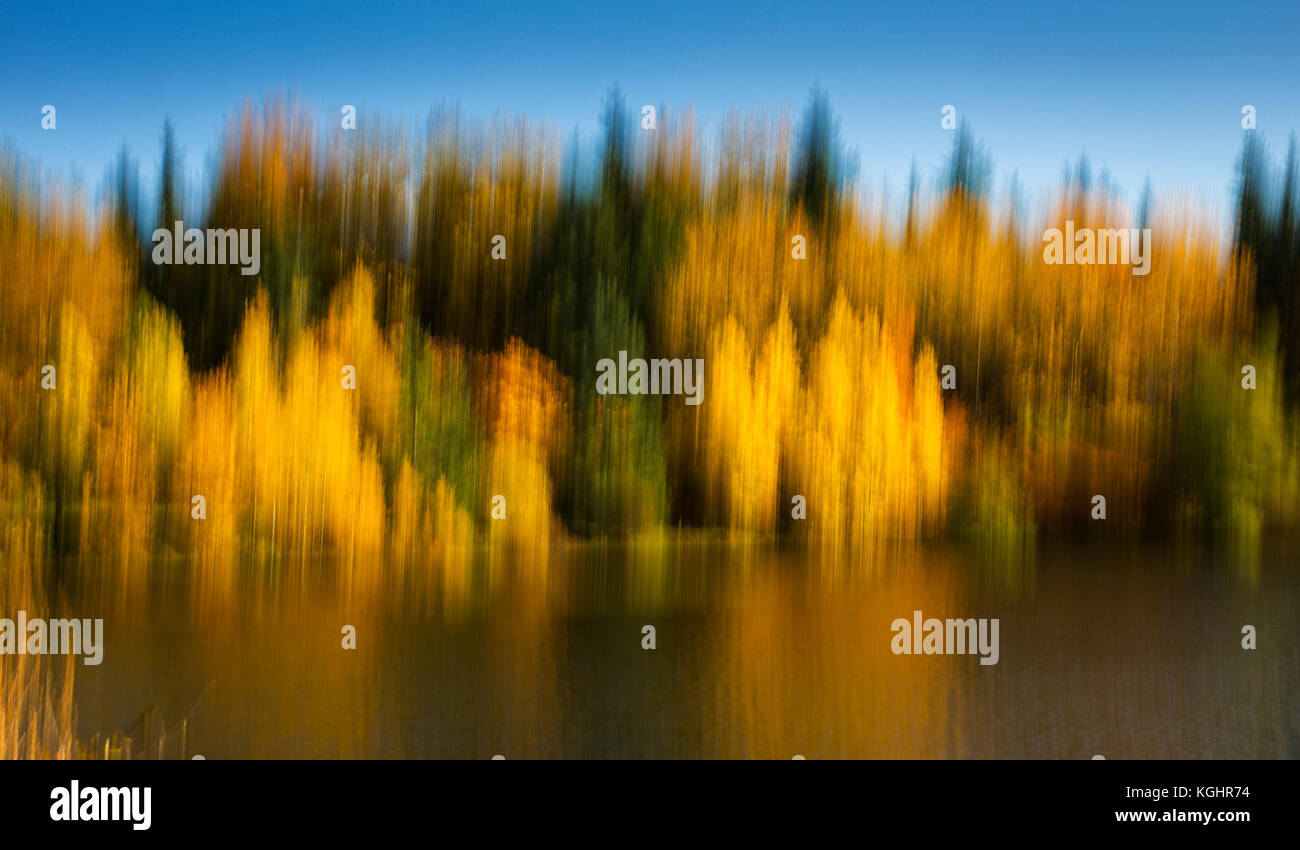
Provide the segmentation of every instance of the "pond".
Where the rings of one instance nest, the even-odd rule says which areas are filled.
[[[1294,544],[1244,554],[1170,548],[1055,548],[1008,555],[945,546],[907,547],[861,555],[694,542],[631,546],[572,546],[538,552],[485,550],[460,571],[314,558],[308,566],[250,564],[220,582],[183,561],[152,564],[147,579],[122,580],[112,565],[63,564],[58,609],[105,620],[102,664],[74,666],[79,737],[125,729],[146,709],[185,729],[183,743],[170,736],[164,757],[246,758],[794,758],[1274,758],[1300,758],[1300,656],[1294,650],[1300,602]],[[891,624],[918,611],[928,617],[998,620],[998,662],[981,664],[978,654],[895,654]],[[1242,648],[1246,625],[1255,627],[1256,649]],[[355,628],[355,649],[343,648],[345,626]]]

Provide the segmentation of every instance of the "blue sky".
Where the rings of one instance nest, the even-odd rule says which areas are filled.
[[[440,101],[459,103],[469,114],[523,113],[570,132],[596,133],[602,99],[618,83],[630,105],[694,106],[698,124],[712,129],[731,107],[801,110],[815,81],[827,90],[848,146],[857,150],[860,178],[901,191],[914,158],[926,178],[937,175],[953,140],[940,126],[941,106],[952,103],[992,154],[999,186],[1014,172],[1031,197],[1058,184],[1063,165],[1083,152],[1132,199],[1148,174],[1155,188],[1181,190],[1222,205],[1228,196],[1241,139],[1240,107],[1254,104],[1259,127],[1277,155],[1300,124],[1300,5],[1292,3],[1076,3],[1066,4],[884,3],[456,3],[217,3],[3,3],[0,7],[0,132],[45,170],[79,177],[94,191],[122,142],[133,148],[148,182],[156,172],[161,124],[171,115],[193,179],[203,174],[226,115],[247,97],[279,91],[300,95],[323,117],[345,103],[419,121]],[[41,106],[58,107],[57,130],[40,129]]]

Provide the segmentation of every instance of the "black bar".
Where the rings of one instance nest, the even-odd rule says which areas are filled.
[[[1024,838],[1094,834],[1180,840],[1198,834],[1229,841],[1258,826],[1271,831],[1288,829],[1295,768],[1288,762],[1061,761],[744,763],[702,762],[507,763],[435,762],[224,762],[212,760],[184,762],[6,762],[0,770],[7,833],[19,830],[55,839],[100,837],[135,840],[254,836],[335,839],[347,835],[408,834],[434,841],[461,835],[465,839],[604,837],[611,843],[660,836],[666,841],[711,831],[762,838],[778,829],[812,837],[844,833],[867,837],[886,829],[924,837],[951,831]],[[82,796],[90,786],[150,788],[149,829],[135,829],[129,818],[116,821],[51,820],[52,796],[75,781]],[[1187,817],[1187,812],[1210,813],[1209,823],[1161,819]],[[1155,822],[1128,821],[1154,812]]]

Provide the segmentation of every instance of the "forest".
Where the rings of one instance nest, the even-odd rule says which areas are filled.
[[[647,132],[615,91],[603,106],[603,137],[588,149],[529,119],[471,120],[452,107],[435,108],[421,130],[366,114],[352,131],[316,121],[304,105],[276,96],[232,113],[206,186],[187,186],[169,124],[164,127],[157,198],[141,198],[138,160],[124,149],[97,208],[10,148],[0,164],[0,525],[7,564],[64,556],[113,560],[143,568],[160,552],[220,564],[330,552],[417,565],[458,558],[484,544],[545,548],[551,544],[701,534],[840,550],[892,541],[957,539],[1016,546],[1040,539],[1192,537],[1249,542],[1300,523],[1300,245],[1295,141],[1280,166],[1255,131],[1245,131],[1231,221],[1148,189],[1135,210],[1081,159],[1033,222],[1019,203],[993,201],[991,158],[966,125],[956,131],[943,179],[930,191],[914,176],[902,207],[862,191],[826,95],[815,91],[800,116],[735,113],[707,139],[688,112],[668,114]],[[1041,233],[1070,221],[1077,228],[1150,230],[1148,275],[1124,265],[1044,263]],[[671,395],[601,393],[598,363],[625,357],[702,360],[709,376],[699,405]],[[258,265],[154,263],[151,233],[181,220],[189,227],[260,234]],[[1104,523],[1091,511],[1096,494],[1107,500]],[[504,521],[490,514],[495,496],[504,497]]]

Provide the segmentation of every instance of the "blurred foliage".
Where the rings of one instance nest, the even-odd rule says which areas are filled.
[[[1134,277],[1127,266],[1045,265],[1033,229],[990,200],[991,163],[967,126],[960,129],[940,193],[927,204],[914,180],[903,226],[860,196],[826,96],[815,91],[795,137],[788,116],[730,116],[711,145],[697,138],[692,116],[660,113],[656,129],[644,130],[611,92],[599,154],[563,149],[550,129],[521,120],[467,121],[455,109],[436,109],[422,134],[364,115],[357,130],[316,136],[307,110],[280,98],[232,114],[207,188],[189,208],[170,127],[165,128],[156,218],[144,223],[131,153],[121,152],[106,213],[93,218],[72,191],[40,183],[14,153],[0,165],[0,388],[7,411],[0,429],[6,545],[145,562],[152,551],[187,552],[217,582],[244,551],[287,558],[327,549],[357,560],[387,550],[401,563],[435,562],[456,576],[477,544],[539,547],[569,537],[630,537],[690,526],[833,547],[950,535],[1004,541],[1050,536],[1191,534],[1247,538],[1300,523],[1295,144],[1280,182],[1253,133],[1243,149],[1235,245],[1222,252],[1213,222],[1189,204],[1144,199],[1140,220],[1153,234],[1151,274]],[[244,277],[236,266],[152,265],[148,234],[183,217],[188,226],[261,229],[260,274]],[[595,363],[622,350],[630,357],[703,359],[703,404],[685,405],[681,396],[598,395]],[[1127,227],[1138,222],[1082,161],[1050,204],[1044,226]],[[1108,523],[1090,521],[1092,495],[1108,497]],[[1241,388],[1242,365],[1256,367],[1257,389]],[[57,387],[42,390],[44,366],[57,367]],[[807,520],[791,518],[793,497],[804,496]],[[954,366],[955,389],[939,385],[944,366]],[[206,519],[193,520],[194,496],[204,497]],[[494,497],[504,497],[505,522],[493,518]]]

